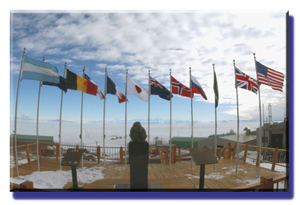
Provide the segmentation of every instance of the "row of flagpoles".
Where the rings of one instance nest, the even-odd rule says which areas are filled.
[[[62,91],[61,96],[60,116],[59,129],[59,144],[61,148],[61,125],[62,113],[63,93],[69,89],[82,91],[81,104],[81,120],[80,131],[81,147],[83,146],[82,127],[83,105],[83,92],[94,95],[98,94],[104,101],[103,108],[103,134],[104,166],[105,164],[105,140],[106,136],[105,129],[105,118],[106,94],[117,95],[119,103],[125,102],[125,154],[127,150],[127,94],[135,95],[144,101],[148,102],[148,143],[150,140],[150,94],[159,95],[160,98],[170,101],[170,140],[169,144],[171,153],[172,135],[172,93],[191,98],[191,148],[193,148],[193,98],[194,94],[199,94],[207,101],[206,95],[201,85],[198,81],[191,73],[191,68],[189,69],[190,81],[190,86],[188,87],[182,84],[173,77],[170,69],[170,91],[155,79],[150,76],[150,69],[149,71],[148,90],[131,79],[128,75],[128,70],[126,70],[126,77],[125,96],[110,78],[107,74],[107,69],[105,69],[105,83],[104,94],[100,91],[98,87],[85,72],[85,66],[83,70],[83,78],[67,69],[65,62],[64,76],[59,76],[57,68],[54,66],[43,61],[39,61],[25,56],[25,48],[24,48],[19,77],[17,90],[15,116],[15,124],[14,128],[15,134],[15,155],[17,160],[17,110],[19,87],[20,81],[23,79],[40,80],[39,89],[37,115],[37,145],[38,147],[38,128],[39,106],[40,91],[42,85],[58,86]],[[241,71],[236,67],[234,62],[235,82],[237,105],[237,154],[239,145],[239,129],[238,88],[246,89],[255,93],[259,92],[259,108],[260,122],[259,145],[259,155],[261,151],[261,119],[260,84],[264,84],[270,86],[275,90],[282,91],[284,75],[257,62],[254,54],[255,65],[257,76],[257,80],[255,80]],[[215,95],[215,156],[217,148],[217,107],[219,103],[219,96],[217,78],[214,65],[213,63],[214,84],[213,87]],[[16,172],[18,178],[18,163],[16,159]],[[238,157],[236,159],[236,172],[237,174]],[[169,167],[171,170],[171,156],[170,154]],[[127,165],[127,159],[125,156],[125,168]],[[191,169],[193,169],[193,163],[191,158]],[[39,165],[39,156],[38,159],[38,170],[40,170]],[[61,156],[61,149],[59,149],[59,155]],[[259,161],[258,172],[259,177],[259,169],[260,163]],[[39,150],[37,147],[37,155]],[[60,158],[61,165],[61,157]],[[83,159],[82,164],[83,167]]]

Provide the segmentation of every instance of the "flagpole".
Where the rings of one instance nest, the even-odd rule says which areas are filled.
[[[190,85],[191,101],[191,148],[193,148],[193,94],[192,90],[191,75],[191,66],[189,69],[190,81]],[[191,156],[191,170],[193,170],[193,160]]]
[[[127,168],[127,158],[126,154],[127,150],[127,89],[128,69],[126,69],[126,78],[125,93],[125,99],[126,97],[125,102],[125,168]]]
[[[214,155],[217,156],[217,114],[216,99],[215,101],[215,144]],[[215,65],[213,64],[214,78],[215,76]],[[214,165],[214,173],[215,171],[215,163]],[[216,92],[215,94],[215,99],[216,97]]]
[[[62,170],[61,161],[61,148],[62,150],[61,145],[61,125],[62,115],[62,111],[63,95],[63,89],[61,92],[61,101],[60,110],[60,114],[59,129],[59,158],[60,166],[60,170]],[[64,70],[64,74],[63,77],[66,78],[66,71],[67,67],[66,69],[67,62],[65,62]]]
[[[260,169],[260,160],[261,150],[262,132],[262,128],[261,113],[261,105],[260,90],[260,86],[258,78],[258,75],[256,63],[256,58],[255,53],[253,53],[254,57],[256,72],[258,85],[259,99],[259,108],[260,122],[259,137],[259,146],[258,157],[259,155],[258,160],[258,172],[257,177],[259,177]]]
[[[150,70],[148,70],[149,77],[148,78],[148,97],[149,95],[148,102],[148,145],[150,142],[150,97],[151,93],[150,78]]]
[[[105,79],[104,94],[105,97],[104,98],[103,115],[103,151],[104,155],[103,158],[104,162],[103,160],[103,165],[105,168],[105,140],[106,136],[105,131],[105,108],[106,102],[107,86],[107,68],[105,68]]]
[[[236,75],[235,64],[235,60],[233,60],[234,67],[235,81],[236,94],[237,104],[237,145],[236,160],[236,169],[235,174],[237,174],[238,163],[239,145],[239,110],[238,95],[238,90],[236,80]]]
[[[21,75],[22,67],[24,59],[26,48],[24,48],[22,59],[20,67],[18,82],[16,97],[16,100],[15,115],[14,132],[15,132],[14,134],[15,154],[15,160],[16,172],[18,178],[19,176],[18,168],[17,151],[17,135],[16,137],[17,131],[17,110],[18,100],[19,86],[21,78]]]
[[[172,134],[172,97],[171,95],[170,98],[170,150],[171,152],[171,148],[172,138],[171,140]],[[172,87],[171,72],[171,68],[170,70],[170,89],[171,93],[170,94],[172,95]],[[171,160],[169,160],[169,169],[171,169]]]
[[[40,157],[39,152],[39,137],[38,130],[39,122],[38,124],[39,120],[39,111],[40,95],[42,83],[42,81],[40,81],[39,84],[38,98],[37,109],[37,118],[36,133],[36,142],[37,146],[36,144],[37,154],[37,161],[38,171],[40,171],[40,159],[39,155]],[[43,56],[43,63],[45,60],[45,56]]]
[[[82,131],[82,127],[83,113],[83,93],[82,91],[81,104],[81,120],[80,131],[81,145],[81,149],[83,149],[83,142]],[[83,68],[83,76],[84,78],[85,70],[85,65]],[[82,169],[83,167],[83,155],[81,158],[82,164]]]

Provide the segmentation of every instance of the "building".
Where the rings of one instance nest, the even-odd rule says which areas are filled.
[[[16,135],[17,139],[17,146],[22,145],[36,143],[36,135],[24,135],[18,134]],[[53,136],[39,136],[38,138],[39,142],[44,142],[53,143]],[[14,142],[14,134],[11,134],[10,137],[10,145],[11,147],[15,145]]]
[[[279,123],[277,122],[269,123],[265,123],[263,127],[261,128],[263,129],[262,134],[262,145],[263,147],[267,147],[283,149],[287,149],[287,129],[286,131],[287,123],[285,119],[284,121]],[[259,132],[259,128],[258,127],[257,132]]]

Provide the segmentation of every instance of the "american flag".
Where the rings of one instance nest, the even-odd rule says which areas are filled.
[[[97,92],[100,97],[100,99],[105,99],[105,97],[103,93],[101,92],[99,88],[97,88]],[[85,72],[83,77],[87,80],[96,85],[87,74],[86,75]]]
[[[253,92],[257,95],[258,85],[257,81],[252,78],[241,71],[236,67],[235,66],[236,80],[236,86],[240,88],[242,88]]]
[[[256,65],[258,76],[258,80],[260,84],[264,84],[269,86],[272,87],[273,90],[277,90],[282,92],[284,78],[284,74],[267,67],[256,61]]]

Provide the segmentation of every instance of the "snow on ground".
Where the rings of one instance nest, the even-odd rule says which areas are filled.
[[[48,171],[34,172],[30,175],[15,177],[16,178],[11,178],[11,182],[18,184],[19,184],[25,181],[32,181],[34,184],[34,188],[47,189],[62,189],[68,182],[72,182],[72,176],[71,171],[63,171],[59,170],[57,171]],[[99,165],[94,167],[90,168],[85,167],[77,169],[77,179],[78,183],[91,183],[97,180],[104,179],[104,177],[101,171],[105,168],[104,167],[100,167]]]

